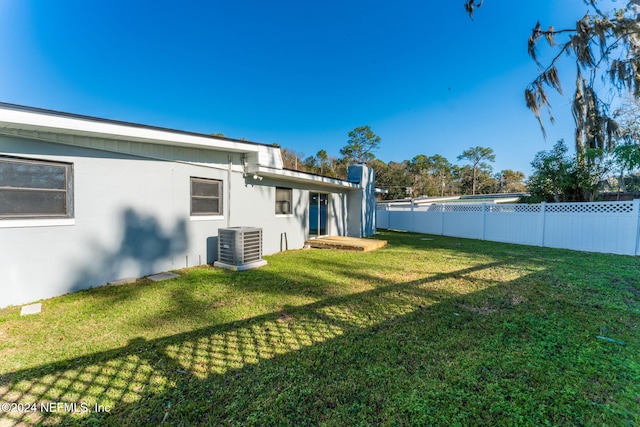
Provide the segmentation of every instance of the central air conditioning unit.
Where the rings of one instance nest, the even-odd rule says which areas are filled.
[[[262,259],[262,229],[253,227],[231,227],[218,229],[218,261],[214,262],[214,266],[236,271],[241,271],[261,267],[267,264],[267,261]]]

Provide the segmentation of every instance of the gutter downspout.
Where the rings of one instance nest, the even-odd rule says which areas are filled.
[[[233,155],[228,155],[227,183],[226,188],[227,186],[226,207],[226,217],[227,227],[231,227],[231,181],[232,175]]]

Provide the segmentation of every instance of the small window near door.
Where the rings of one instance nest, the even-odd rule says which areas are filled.
[[[275,211],[276,215],[288,215],[292,214],[292,188],[286,188],[276,187],[276,196]]]
[[[216,215],[222,215],[222,181],[210,179],[191,177],[191,216]]]

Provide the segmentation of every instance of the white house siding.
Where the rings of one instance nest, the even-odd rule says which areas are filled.
[[[321,192],[330,194],[330,222],[328,231],[330,235],[346,235],[346,215],[345,202],[347,191],[327,186],[295,182],[270,178],[264,178],[260,180],[253,179],[252,174],[243,179],[241,174],[234,174],[232,184],[230,226],[254,226],[263,228],[263,248],[265,255],[281,251],[281,240],[283,249],[286,241],[290,249],[302,248],[309,232],[308,216],[309,192]],[[292,215],[275,215],[275,191],[276,187],[292,188]]]
[[[212,262],[217,258],[217,237],[219,228],[231,226],[255,226],[263,228],[264,254],[278,252],[285,232],[290,249],[301,248],[308,233],[307,207],[310,191],[331,193],[331,218],[329,232],[333,235],[347,234],[347,198],[354,190],[265,178],[261,181],[242,175],[241,153],[229,154],[207,150],[199,157],[200,149],[152,146],[143,143],[119,144],[120,153],[80,147],[80,143],[66,145],[0,135],[0,155],[73,163],[74,218],[69,225],[58,225],[60,221],[30,220],[18,227],[19,221],[11,219],[0,220],[0,267],[3,272],[0,307],[29,302],[107,283],[118,279],[143,276],[163,271]],[[190,180],[191,176],[223,180],[223,215],[212,219],[190,217]],[[289,216],[275,216],[275,186],[293,188],[293,214]],[[148,149],[151,157],[178,157],[177,161],[155,159],[123,153],[132,150],[143,153]],[[201,158],[202,165],[187,163]],[[233,164],[229,172],[229,159]]]

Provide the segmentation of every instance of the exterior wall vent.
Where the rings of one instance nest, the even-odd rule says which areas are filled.
[[[262,229],[253,227],[230,227],[218,229],[218,261],[214,262],[214,266],[224,268],[235,271],[241,271],[260,267],[266,265],[266,261],[262,259]]]

